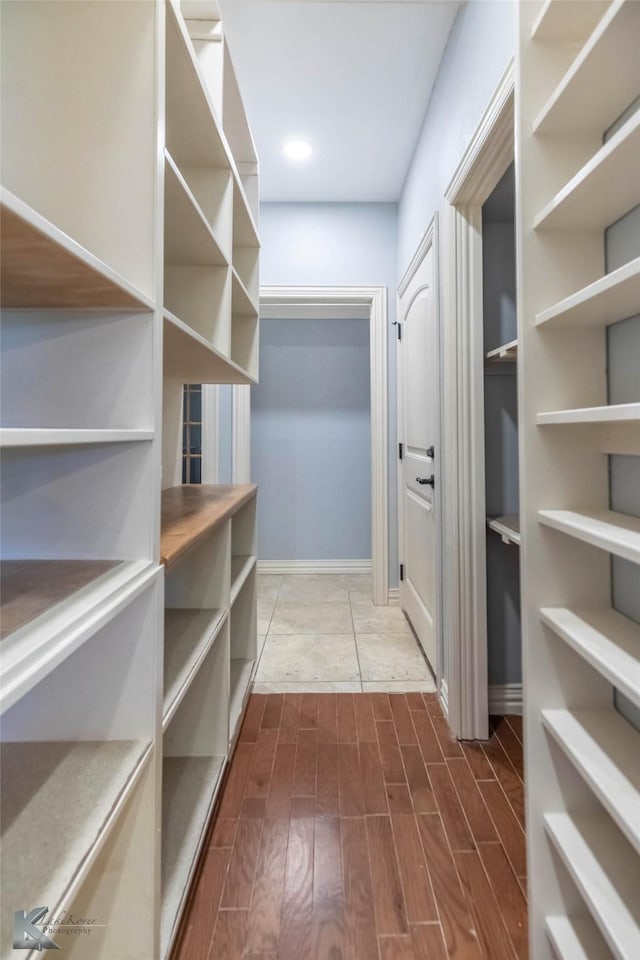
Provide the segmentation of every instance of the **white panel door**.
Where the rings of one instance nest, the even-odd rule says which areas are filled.
[[[399,412],[398,433],[402,453],[399,472],[399,503],[400,561],[402,565],[402,578],[400,584],[400,604],[410,620],[434,673],[437,672],[437,632],[436,628],[439,551],[439,522],[440,498],[436,483],[435,457],[439,455],[438,446],[439,402],[437,306],[435,296],[433,247],[430,247],[415,271],[411,280],[398,299],[398,318],[402,338],[398,341]]]

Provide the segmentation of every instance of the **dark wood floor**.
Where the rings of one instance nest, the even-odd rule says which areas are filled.
[[[176,958],[180,960],[498,960],[522,960],[528,956],[521,718],[495,718],[488,743],[457,743],[450,736],[434,694],[344,694],[252,696]]]

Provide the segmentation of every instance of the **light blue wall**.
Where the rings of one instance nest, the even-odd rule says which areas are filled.
[[[394,329],[390,324],[395,318],[395,293],[397,285],[397,205],[384,203],[264,203],[260,209],[261,259],[261,285],[345,285],[388,286],[389,352],[389,570],[391,586],[397,584],[398,559],[397,552],[396,421],[396,362]]]
[[[254,479],[260,486],[260,507],[258,517],[258,545],[260,560],[354,560],[371,558],[370,407],[369,365],[369,321],[364,319],[324,320],[262,319],[261,324],[260,385],[252,389],[252,470]]]

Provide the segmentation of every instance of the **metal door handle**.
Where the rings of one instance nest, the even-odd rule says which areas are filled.
[[[416,482],[422,485],[429,485],[435,488],[435,481],[433,473],[430,477],[426,478],[416,477]]]

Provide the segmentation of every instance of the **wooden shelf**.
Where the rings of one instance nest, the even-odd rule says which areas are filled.
[[[640,939],[640,902],[637,895],[638,889],[637,865],[630,861],[627,841],[605,813],[594,815],[573,815],[566,813],[549,813],[544,816],[545,828],[578,889],[579,889],[597,924],[615,956],[623,960],[635,960]]]
[[[0,690],[1,710],[6,710],[114,616],[157,575],[157,566],[146,561],[38,560],[5,560],[0,565],[2,664]]]
[[[174,265],[201,265],[228,266],[228,261],[197,201],[184,178],[169,153],[165,150],[165,262]]]
[[[504,543],[520,546],[521,542],[519,517],[516,515],[507,515],[494,518],[488,518],[487,521],[489,528],[500,535]]]
[[[640,36],[640,7],[636,2],[625,3],[621,0],[614,0],[583,47],[564,77],[533,123],[533,133],[567,136],[588,132],[600,136],[622,113],[638,94],[637,67],[637,53]],[[603,78],[609,75],[615,63],[615,82],[603,82]]]
[[[5,448],[40,446],[60,446],[93,444],[124,443],[148,441],[152,440],[154,436],[153,431],[130,429],[117,430],[111,429],[69,429],[47,428],[5,428],[0,428],[0,447]]]
[[[184,485],[167,489],[162,493],[161,536],[160,554],[162,564],[169,568],[179,560],[194,546],[231,516],[256,495],[257,487],[253,484],[236,485]]]
[[[225,622],[226,611],[216,609],[176,609],[166,608],[165,613],[163,729],[167,726],[177,709],[211,646],[214,642]]]
[[[556,304],[536,315],[536,326],[551,324],[560,327],[582,328],[593,327],[604,327],[640,312],[640,256],[592,283]]]
[[[169,311],[164,310],[164,375],[169,379],[177,380],[182,383],[250,384],[256,382],[254,378],[241,367],[214,347],[199,334]]]
[[[2,791],[3,903],[30,905],[34,897],[53,912],[65,905],[63,900],[70,887],[86,875],[152,754],[151,745],[141,741],[82,741],[60,742],[34,742],[4,743],[0,748],[0,765],[2,772]],[[40,839],[34,843],[34,830]]]
[[[583,424],[618,423],[636,423],[640,421],[640,403],[628,403],[607,406],[551,411],[537,414],[536,421],[539,425]]]
[[[137,311],[153,311],[153,303],[125,279],[10,192],[3,188],[1,192],[0,227],[0,245],[2,249],[2,259],[0,265],[0,298],[4,308],[100,308]]]
[[[545,925],[548,937],[554,948],[559,960],[611,960],[611,952],[597,927],[588,915],[582,915],[577,917],[557,916],[547,916]]]
[[[229,724],[230,742],[233,742],[238,724],[242,714],[248,693],[255,662],[255,660],[237,659],[231,659],[230,666],[230,720]]]
[[[547,205],[534,219],[534,229],[602,230],[626,213],[640,202],[640,180],[636,173],[640,155],[640,110],[638,110]]]
[[[514,362],[517,360],[518,340],[515,339],[486,353],[486,360],[494,362]]]
[[[640,626],[611,608],[606,610],[576,610],[546,607],[539,610],[542,621],[624,695],[640,708]]]
[[[613,709],[599,710],[554,710],[542,710],[543,724],[576,768],[633,846],[640,852],[640,742],[640,734]]]
[[[252,570],[256,564],[256,556],[248,555],[250,556],[232,556],[231,561],[231,590],[230,599],[232,605],[235,600]]]
[[[187,896],[200,849],[205,837],[207,825],[224,765],[224,757],[165,757],[163,761],[162,814],[162,897],[160,942],[162,959],[168,956],[177,928],[177,923]]]
[[[574,0],[570,4],[563,0],[546,0],[531,31],[531,37],[537,41],[573,43],[584,42],[591,33],[609,6],[611,0]]]
[[[538,516],[541,523],[554,529],[635,563],[640,563],[640,518],[612,511],[606,511],[595,513],[582,513],[565,510],[539,510]]]

